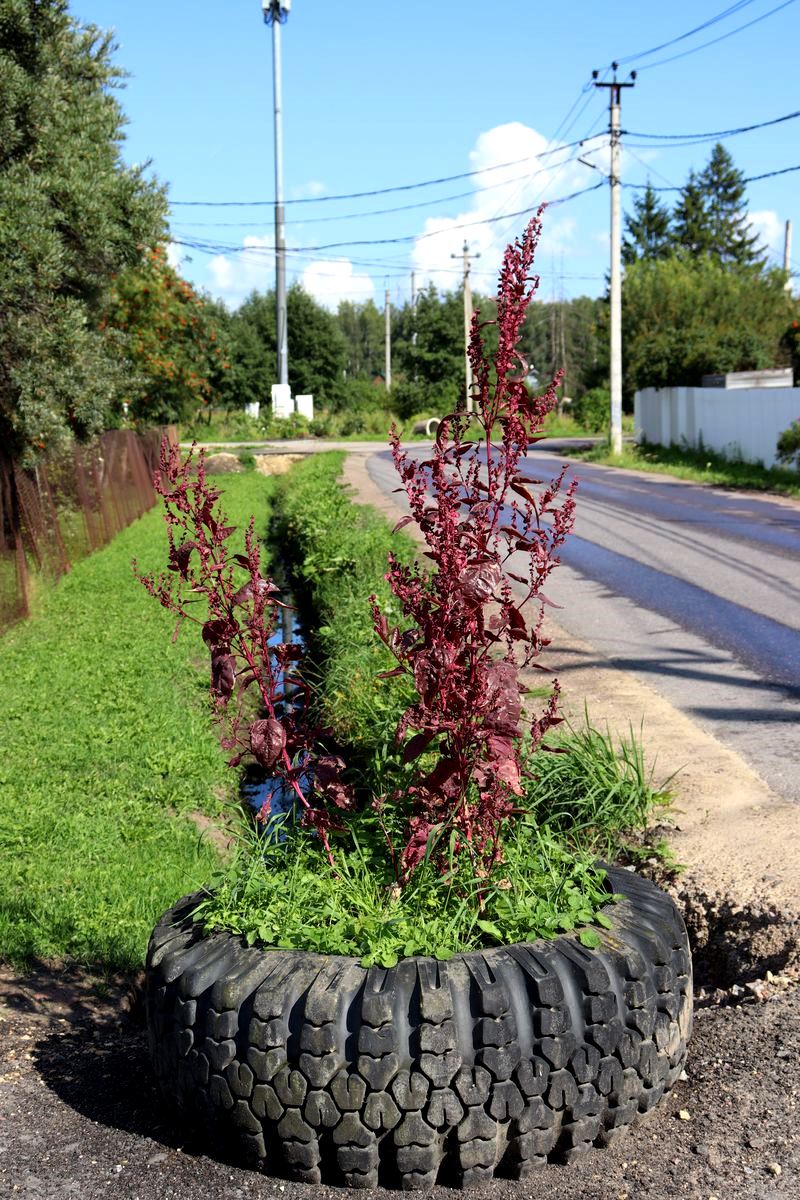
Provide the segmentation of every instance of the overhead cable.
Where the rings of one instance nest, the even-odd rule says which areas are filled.
[[[625,136],[665,141],[683,141],[690,145],[693,141],[711,140],[717,138],[728,137],[772,126],[795,119],[800,118],[800,109],[763,122],[721,130],[709,131],[702,133],[668,134],[659,134],[625,130],[621,131]]]
[[[723,41],[732,36],[747,29],[764,20],[794,3],[796,0],[784,0],[784,2],[746,23],[728,32],[708,41],[677,54],[660,59],[655,62],[645,64],[636,70],[641,72],[676,61]]]
[[[687,39],[734,14],[750,4],[754,0],[737,0],[739,1],[699,25],[677,36],[644,51],[617,59],[619,66],[642,59]]]
[[[779,169],[744,178],[740,181],[745,184],[779,176],[794,172],[800,171],[800,165],[797,165]],[[683,191],[684,187],[674,186],[655,186],[648,184],[636,184],[623,181],[622,187],[635,190],[644,190],[649,187],[656,192],[672,192]]]
[[[377,189],[310,198],[285,199],[284,204],[315,204],[333,201],[356,199],[412,190],[468,178],[517,165],[560,152],[581,144],[580,139],[542,152],[506,162],[454,175]],[[275,206],[275,199],[249,201],[190,201],[170,200],[171,206],[192,207],[250,207]]]

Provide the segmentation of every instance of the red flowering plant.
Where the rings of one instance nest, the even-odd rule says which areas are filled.
[[[402,862],[402,880],[438,845],[439,860],[466,853],[478,875],[486,876],[502,857],[501,831],[517,806],[521,788],[522,705],[519,669],[532,663],[547,642],[542,632],[546,582],[558,560],[557,553],[573,525],[575,482],[565,487],[565,469],[538,493],[532,490],[543,482],[522,471],[528,447],[557,401],[558,375],[542,395],[531,397],[524,381],[529,367],[517,348],[525,313],[539,282],[530,272],[541,228],[539,214],[504,254],[497,309],[497,352],[487,356],[478,313],[473,320],[469,354],[474,376],[474,413],[455,412],[442,419],[430,459],[409,458],[393,428],[391,439],[393,457],[412,511],[397,527],[416,521],[425,539],[433,573],[391,557],[387,579],[409,625],[391,628],[373,596],[374,627],[399,663],[395,672],[412,675],[417,699],[403,714],[396,734],[407,763],[425,755],[426,769],[407,791],[412,804]],[[528,722],[532,745],[538,746],[547,730],[557,723],[557,681],[542,713]]]

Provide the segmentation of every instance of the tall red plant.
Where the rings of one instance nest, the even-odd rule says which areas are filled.
[[[328,830],[341,827],[340,811],[353,807],[352,789],[341,781],[342,760],[319,749],[320,730],[311,723],[309,705],[292,703],[286,689],[306,689],[302,680],[292,675],[293,665],[304,651],[298,643],[276,640],[277,617],[283,605],[274,582],[262,573],[259,549],[252,518],[244,536],[244,554],[229,552],[229,539],[235,531],[219,507],[220,492],[207,484],[202,451],[195,467],[192,452],[182,461],[178,448],[164,440],[154,486],[164,502],[169,544],[168,571],[157,576],[140,574],[134,562],[137,577],[149,593],[178,618],[178,627],[185,620],[199,624],[211,659],[211,697],[222,731],[222,746],[233,753],[228,765],[237,766],[245,756],[252,756],[271,778],[293,791],[303,822],[316,830],[332,864]],[[255,687],[261,711],[254,715],[246,697]],[[264,821],[269,815],[270,797],[259,814]]]
[[[501,273],[497,306],[498,348],[493,356],[487,355],[478,313],[473,321],[469,351],[474,377],[474,414],[452,413],[442,421],[431,457],[422,461],[409,457],[392,430],[392,453],[412,511],[401,523],[417,522],[436,570],[430,575],[391,556],[387,578],[410,628],[391,628],[373,596],[374,628],[399,662],[396,671],[412,674],[418,699],[404,714],[396,734],[401,742],[413,731],[403,750],[408,763],[429,752],[436,758],[410,789],[413,805],[408,840],[402,855],[404,879],[433,850],[436,844],[470,854],[477,872],[486,873],[500,858],[502,824],[513,814],[520,787],[523,722],[519,668],[531,663],[547,643],[542,633],[546,583],[574,521],[574,482],[565,487],[565,468],[547,485],[521,471],[528,447],[556,402],[557,376],[543,395],[531,398],[524,381],[529,367],[518,349],[523,320],[539,281],[530,272],[541,229],[541,208],[520,239],[507,248]],[[558,685],[556,681],[543,712],[529,722],[534,745],[557,720]]]

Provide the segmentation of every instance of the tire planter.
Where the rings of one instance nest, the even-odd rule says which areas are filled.
[[[147,967],[147,1010],[151,1055],[165,1099],[223,1152],[262,1170],[312,1183],[429,1189],[436,1181],[470,1187],[499,1175],[520,1179],[549,1160],[569,1161],[596,1145],[606,1144],[671,1088],[683,1068],[692,1020],[691,963],[685,927],[671,899],[653,885],[625,870],[609,869],[609,885],[626,898],[605,908],[614,925],[597,950],[585,950],[573,935],[458,955],[446,963],[422,956],[403,960],[395,968],[363,968],[352,958],[248,948],[240,937],[218,932],[206,936],[191,918],[198,896],[187,897],[164,916],[151,937]]]

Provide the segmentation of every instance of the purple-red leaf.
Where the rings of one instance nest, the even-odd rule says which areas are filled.
[[[261,766],[268,770],[273,769],[281,756],[286,745],[286,731],[280,722],[273,718],[269,718],[256,721],[250,727],[250,747],[253,754]]]

